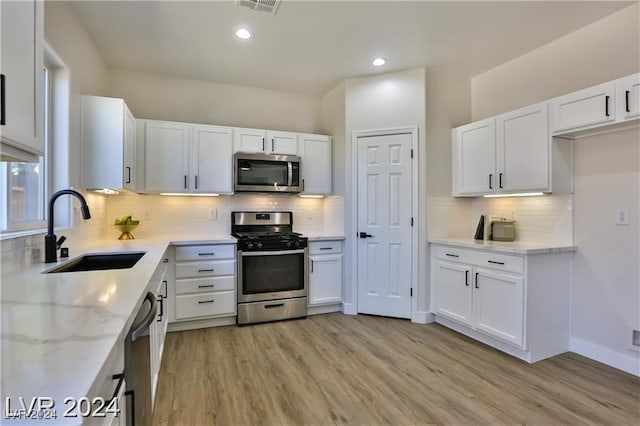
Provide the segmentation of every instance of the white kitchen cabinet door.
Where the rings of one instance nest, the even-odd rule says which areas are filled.
[[[193,127],[191,174],[191,187],[195,193],[233,193],[232,176],[232,168],[233,136],[231,128],[214,126],[197,125]]]
[[[0,1],[1,27],[1,82],[0,95],[4,101],[0,115],[0,132],[2,143],[25,152],[29,155],[39,156],[44,153],[43,123],[43,73],[44,1],[31,1]]]
[[[436,268],[435,293],[436,305],[435,309],[437,314],[442,315],[460,323],[471,326],[472,324],[472,302],[471,279],[472,268],[462,264],[457,264],[440,261],[436,261]]]
[[[332,191],[332,142],[330,136],[320,135],[303,134],[299,136],[299,149],[301,158],[302,194],[311,195],[330,195]]]
[[[560,134],[571,131],[584,129],[610,122],[615,121],[615,83],[612,81],[555,98],[550,101],[552,122],[552,128],[553,134]]]
[[[124,134],[123,171],[123,187],[131,191],[136,191],[137,187],[137,181],[136,152],[137,148],[136,143],[136,119],[123,101],[124,109]]]
[[[493,192],[497,187],[495,172],[495,149],[496,145],[495,128],[495,118],[490,118],[453,129],[453,195],[479,195]]]
[[[239,152],[262,153],[266,152],[266,132],[263,130],[257,129],[235,128],[233,130],[233,152]]]
[[[136,140],[136,121],[129,109],[122,99],[92,96],[82,96],[81,112],[82,116],[81,136],[82,150],[82,184],[85,189],[126,189],[134,191],[136,172],[135,164]]]
[[[298,149],[297,134],[289,132],[282,132],[266,131],[265,152],[269,154],[292,155],[298,155]]]
[[[474,320],[475,328],[485,333],[502,340],[519,346],[523,346],[524,322],[524,277],[478,268],[475,272],[473,281],[474,285],[473,292]]]
[[[339,303],[342,301],[342,264],[343,254],[327,255],[309,256],[309,306]]]
[[[630,76],[619,79],[615,81],[616,89],[617,110],[619,121],[623,121],[640,118],[640,73],[638,73]]]
[[[535,191],[546,191],[549,187],[549,160],[550,138],[548,122],[548,103],[541,103],[500,115],[496,119],[497,175],[497,191],[502,192]]]
[[[168,193],[183,193],[188,192],[189,157],[188,153],[190,128],[189,124],[155,121],[147,121],[146,126],[145,163],[145,187],[147,192]]]

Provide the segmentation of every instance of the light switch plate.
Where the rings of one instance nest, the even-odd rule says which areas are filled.
[[[626,208],[619,208],[616,210],[616,214],[615,221],[616,225],[629,225],[628,209]]]
[[[211,208],[209,211],[209,220],[212,221],[217,219],[217,209],[215,208]]]

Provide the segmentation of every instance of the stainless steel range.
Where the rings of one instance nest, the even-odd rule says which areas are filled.
[[[231,212],[232,235],[238,239],[238,310],[237,321],[239,325],[305,317],[307,313],[308,265],[308,239],[293,231],[293,212]]]

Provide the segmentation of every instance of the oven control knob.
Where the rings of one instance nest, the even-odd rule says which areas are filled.
[[[258,249],[262,248],[262,243],[259,242],[256,244],[257,248],[260,248]]]
[[[250,249],[252,249],[254,245],[252,242],[248,242],[247,244],[247,248]]]
[[[292,243],[291,241],[287,241],[286,246],[288,247],[292,247]]]
[[[295,244],[296,248],[299,248],[300,246],[300,241],[296,241]]]

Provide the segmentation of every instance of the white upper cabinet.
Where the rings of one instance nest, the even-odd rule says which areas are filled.
[[[495,148],[496,144],[495,133],[495,118],[490,118],[453,129],[453,195],[478,195],[493,192],[496,186],[495,171]]]
[[[205,125],[194,125],[192,132],[192,157],[191,162],[192,192],[199,193],[233,193],[232,168],[232,154],[233,149],[231,128]]]
[[[558,134],[568,131],[581,130],[606,123],[615,121],[615,86],[614,82],[608,82],[575,92],[556,98],[551,101],[551,109],[553,128],[553,133]]]
[[[549,132],[548,103],[540,103],[453,129],[452,168],[452,196],[472,196],[534,192],[572,192],[572,150],[570,142],[553,140]]]
[[[182,123],[155,121],[147,121],[145,136],[145,192],[188,193],[190,125]]]
[[[623,121],[640,118],[640,73],[625,77],[616,81],[616,111],[618,114],[619,121]]]
[[[267,131],[266,136],[265,153],[271,154],[292,155],[298,155],[298,149],[297,134],[289,132],[279,132]]]
[[[303,134],[299,136],[299,150],[301,158],[302,188],[302,194],[311,195],[328,195],[332,193],[332,156],[331,137],[324,135]]]
[[[550,142],[547,103],[542,103],[500,115],[496,119],[496,165],[497,181],[495,186],[497,192],[542,191],[549,191],[549,152]]]
[[[258,129],[235,128],[233,131],[233,152],[239,152],[262,153],[270,154],[293,155],[298,155],[297,133],[270,131]]]
[[[261,153],[265,152],[266,146],[266,130],[255,129],[235,128],[233,130],[233,152],[242,152]]]
[[[82,96],[81,120],[82,166],[82,184],[85,189],[119,189],[136,190],[136,121],[123,99],[92,96]]]
[[[37,156],[42,155],[44,151],[43,124],[43,63],[44,1],[1,1],[0,5],[1,23],[1,73],[0,96],[2,100],[0,115],[0,124],[3,155],[8,152],[15,155],[16,151],[24,153],[24,159],[37,162]]]
[[[145,147],[146,157],[146,171],[145,186],[146,192],[175,193],[232,193],[232,129],[225,127],[170,122],[148,121],[146,125]]]

